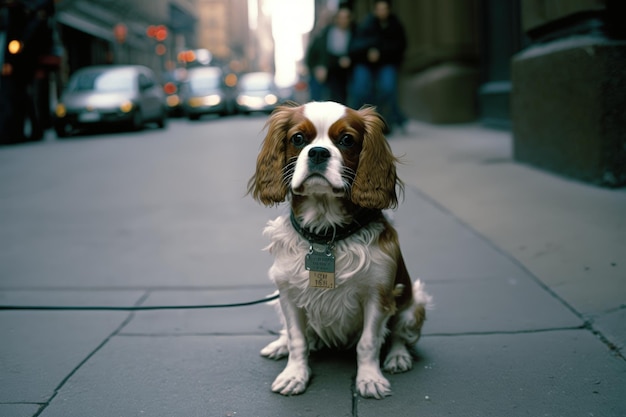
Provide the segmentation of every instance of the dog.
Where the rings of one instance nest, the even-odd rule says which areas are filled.
[[[380,355],[383,342],[388,349],[382,368],[391,374],[411,370],[413,360],[409,349],[419,340],[430,297],[419,280],[412,284],[400,250],[397,232],[383,213],[383,209],[396,208],[403,184],[396,174],[396,160],[383,133],[385,123],[373,107],[355,110],[334,102],[311,102],[303,105],[291,104],[278,106],[269,117],[265,127],[267,131],[257,158],[256,170],[248,184],[248,193],[260,203],[270,207],[288,200],[291,212],[268,222],[264,232],[271,242],[266,249],[275,257],[268,274],[279,291],[278,313],[284,326],[278,339],[261,350],[261,355],[274,360],[288,356],[287,365],[272,383],[271,390],[287,396],[305,392],[311,373],[308,363],[309,352],[324,348],[356,348],[357,358],[356,388],[361,396],[380,399],[391,394],[390,383],[381,372]]]

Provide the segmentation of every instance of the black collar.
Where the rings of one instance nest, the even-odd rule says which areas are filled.
[[[339,227],[331,227],[321,234],[313,232],[301,226],[292,210],[290,214],[291,223],[296,231],[305,239],[311,243],[322,244],[330,244],[345,239],[358,231],[373,221],[380,218],[383,215],[381,210],[361,208],[355,215],[351,223],[345,226]]]

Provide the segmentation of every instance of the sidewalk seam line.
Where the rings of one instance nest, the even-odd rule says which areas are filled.
[[[59,392],[63,387],[76,373],[80,369],[106,345],[111,339],[119,334],[124,327],[128,325],[135,315],[135,312],[130,312],[128,315],[116,329],[99,344],[82,360],[64,377],[54,390],[54,391],[50,398],[44,403],[40,407],[33,417],[39,417],[57,396]],[[137,301],[134,305],[141,305],[148,297],[151,291],[146,291]]]
[[[588,325],[584,323],[579,326],[561,327],[538,329],[521,330],[503,331],[483,331],[471,332],[449,333],[433,333],[423,334],[422,337],[446,337],[469,336],[479,336],[502,335],[531,334],[549,332],[569,331],[576,330],[588,330]]]
[[[583,328],[587,329],[594,335],[612,352],[626,362],[626,358],[603,333],[593,327],[592,322],[561,297],[538,277],[533,273],[519,260],[509,253],[498,246],[490,239],[481,233],[425,192],[414,185],[407,187],[433,206],[437,209],[450,216],[458,223],[502,256],[518,267],[530,277],[541,288],[570,311],[584,323]]]

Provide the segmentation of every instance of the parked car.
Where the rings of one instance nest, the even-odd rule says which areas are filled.
[[[237,98],[236,96],[237,110],[240,112],[246,114],[253,112],[270,112],[275,108],[279,101],[279,93],[274,81],[274,75],[267,72],[254,72],[242,75],[239,80]]]
[[[100,66],[88,67],[78,70],[70,77],[67,87],[63,93],[55,111],[54,127],[58,137],[65,137],[80,129],[110,126],[118,126],[138,131],[148,122],[156,122],[160,128],[165,127],[167,115],[164,93],[153,72],[147,67],[136,65],[126,66]]]
[[[231,101],[229,101],[224,82],[224,76],[222,70],[217,67],[205,67],[192,68],[188,70],[186,81],[181,84],[181,92],[184,112],[190,120],[198,120],[202,115],[211,114],[227,115],[232,113],[234,109]]]

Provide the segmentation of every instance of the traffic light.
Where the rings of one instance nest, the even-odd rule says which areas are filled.
[[[146,30],[146,35],[151,38],[153,38],[160,42],[162,42],[167,39],[168,35],[168,31],[166,26],[162,25],[150,25]]]

